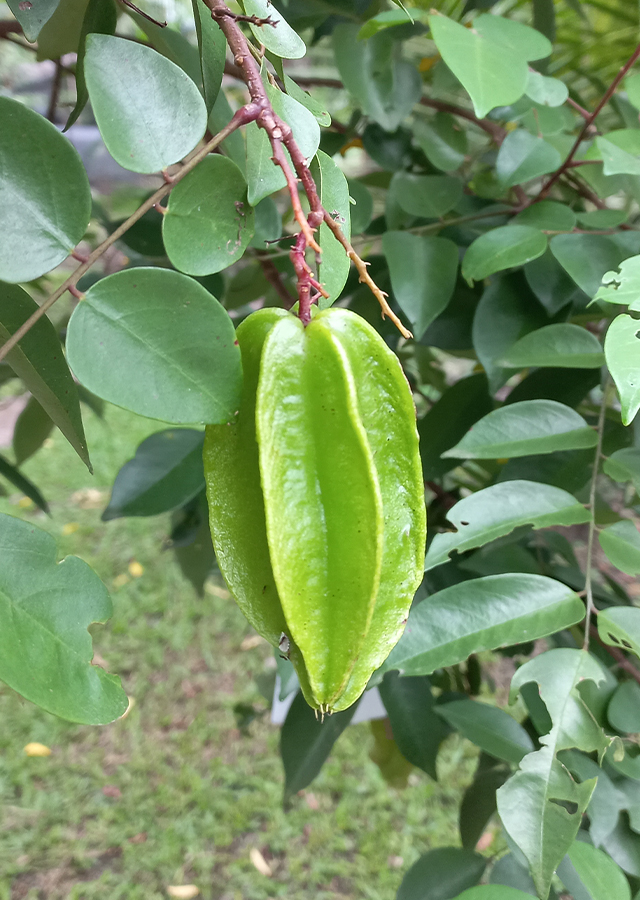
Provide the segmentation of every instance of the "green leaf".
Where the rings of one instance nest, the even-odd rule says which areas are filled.
[[[581,290],[561,265],[549,248],[542,256],[524,266],[524,272],[527,284],[549,316],[553,316],[570,303],[578,303],[581,307],[588,298]]]
[[[3,563],[0,575],[0,631],[2,646],[0,657],[0,679],[27,699],[49,712],[71,721],[87,724],[105,724],[121,716],[127,709],[128,701],[117,678],[90,664],[93,656],[91,637],[87,629],[93,623],[106,621],[112,613],[108,591],[90,567],[77,557],[69,557],[56,564],[56,546],[53,537],[31,524],[3,514],[0,518],[0,543],[3,549]]]
[[[242,257],[254,233],[254,210],[247,202],[247,184],[241,171],[232,160],[216,153],[206,158],[172,190],[162,224],[162,233],[167,255],[176,269],[191,275],[207,275],[224,270]]]
[[[359,234],[365,231],[370,224],[373,217],[373,197],[369,191],[362,182],[356,179],[348,179],[348,183],[350,198],[351,229],[353,234]]]
[[[436,534],[428,550],[425,563],[426,571],[448,561],[449,555],[455,550],[459,553],[481,546],[524,525],[540,528],[556,525],[568,526],[589,521],[588,511],[569,493],[559,488],[534,482],[516,480],[493,485],[460,500],[447,512],[447,518],[457,531]]]
[[[561,265],[579,287],[590,297],[594,297],[606,272],[617,269],[621,262],[633,252],[608,236],[589,234],[564,234],[552,237],[549,244],[552,253]]]
[[[519,891],[523,891],[525,895],[537,897],[537,892],[524,858],[519,853],[517,858],[514,853],[510,852],[501,857],[491,870],[490,879],[491,884],[498,885],[503,885]],[[557,899],[554,891],[550,896],[555,900]],[[496,791],[501,785],[496,786]]]
[[[358,32],[358,39],[362,40],[366,40],[386,28],[405,25],[409,22],[413,24],[416,20],[421,21],[427,21],[427,15],[426,10],[417,9],[413,7],[409,11],[400,0],[392,0],[401,9],[395,10],[386,10],[368,19]]]
[[[91,215],[91,197],[88,179],[78,153],[50,122],[21,103],[6,97],[0,97],[0,207],[2,214],[0,229],[0,278],[10,282],[25,282],[33,280],[55,267],[67,257],[82,238]]]
[[[460,806],[459,821],[459,827],[462,846],[466,849],[472,850],[484,832],[489,821],[496,811],[496,791],[501,786],[511,773],[510,767],[501,764],[489,765],[485,757],[481,756],[474,780],[466,790]]]
[[[428,218],[439,218],[456,206],[462,197],[462,182],[457,178],[447,175],[418,175],[406,172],[396,172],[392,179],[390,188],[402,209],[413,215]]]
[[[605,838],[613,831],[617,823],[620,811],[628,806],[628,801],[624,794],[617,788],[605,769],[601,768],[598,763],[576,750],[562,752],[560,757],[563,764],[581,781],[597,778],[596,786],[588,806],[588,812],[590,823],[590,835],[595,845],[600,846]]]
[[[398,57],[398,45],[384,30],[366,41],[358,40],[358,25],[340,24],[333,29],[332,38],[336,64],[345,87],[351,93],[366,115],[375,121],[387,132],[394,132],[409,113],[419,98],[421,91],[421,76],[414,66]]]
[[[312,164],[311,171],[317,186],[323,207],[337,220],[344,235],[350,240],[351,234],[351,216],[348,184],[344,174],[330,156],[319,149]],[[324,222],[320,225],[318,238],[322,253],[319,268],[319,280],[329,295],[329,298],[319,297],[318,304],[321,309],[328,308],[338,299],[345,285],[350,270],[350,260],[342,246]]]
[[[442,455],[467,459],[507,458],[563,450],[578,449],[596,446],[597,434],[576,411],[565,405],[551,400],[529,400],[510,404],[491,412],[476,423],[459,443]]]
[[[40,448],[55,426],[52,420],[37,400],[31,396],[15,423],[12,444],[17,467],[19,466]]]
[[[248,195],[250,205],[256,206],[263,198],[286,186],[286,179],[280,168],[273,163],[272,158],[273,153],[267,133],[253,121],[246,127],[246,144]],[[268,83],[264,86],[275,113],[289,125],[304,157],[309,160],[313,158],[318,150],[320,139],[320,130],[314,115],[304,106],[292,97]],[[286,157],[290,160],[288,153],[285,148]]]
[[[599,533],[599,541],[602,548],[611,563],[627,575],[636,575],[640,573],[640,534],[634,523],[629,520],[624,520],[608,526]]]
[[[486,377],[482,372],[460,380],[446,390],[423,418],[419,420],[418,426],[424,481],[434,481],[459,464],[460,460],[446,459],[441,458],[441,454],[459,441],[470,427],[493,408]]]
[[[617,450],[604,460],[603,465],[604,472],[617,482],[632,481],[636,492],[640,494],[640,449],[630,447]]]
[[[466,132],[461,128],[455,118],[447,113],[438,112],[429,120],[416,120],[414,124],[414,138],[423,151],[430,163],[438,169],[447,172],[457,170],[464,160],[468,147]]]
[[[38,37],[39,33],[43,26],[51,17],[60,3],[60,0],[41,0],[37,3],[24,4],[19,0],[7,0],[7,4],[21,25],[27,40],[33,43]]]
[[[455,665],[467,659],[471,654],[538,639],[568,627],[584,618],[584,605],[578,596],[565,585],[548,577],[528,574],[500,574],[475,579],[456,584],[428,597],[411,610],[404,634],[377,674],[397,669],[404,675],[429,675],[439,668]]]
[[[189,580],[200,597],[204,596],[204,586],[208,577],[215,567],[215,557],[209,525],[206,496],[204,491],[172,514],[171,521],[172,528],[170,542],[177,562],[184,576]]]
[[[406,873],[396,896],[396,900],[450,900],[457,897],[460,891],[476,884],[480,880],[488,861],[480,855],[469,850],[451,847],[442,847],[430,851],[420,857]]]
[[[177,66],[200,88],[202,84],[202,73],[198,49],[177,29],[156,24],[128,7],[126,11],[128,16],[133,19],[140,30],[148,39],[151,46],[159,53]]]
[[[211,113],[221,88],[227,46],[225,37],[217,22],[212,17],[209,8],[200,0],[192,0],[192,4],[196,29],[205,102],[207,113]]]
[[[640,256],[636,255],[622,261],[619,267],[619,271],[606,272],[602,278],[602,285],[595,295],[594,300],[619,305],[625,305],[634,311],[640,311]]]
[[[576,897],[580,897],[585,890],[590,900],[625,900],[631,900],[631,891],[628,881],[619,866],[603,851],[581,840],[576,840],[569,849],[567,856],[559,868],[558,874],[566,888]]]
[[[38,37],[36,61],[42,61],[47,59],[56,60],[68,53],[78,53],[82,24],[89,0],[60,0],[55,12],[43,26]]]
[[[149,47],[109,35],[89,34],[86,42],[85,77],[96,122],[109,152],[120,165],[134,172],[149,173],[157,172],[180,160],[196,146],[203,136],[207,126],[207,110],[197,87],[182,69]]]
[[[567,87],[563,82],[556,78],[545,76],[532,69],[529,72],[526,90],[526,95],[539,104],[554,107],[560,106],[567,100],[569,92]]]
[[[528,71],[527,60],[546,57],[551,51],[551,45],[542,35],[515,21],[484,14],[473,20],[473,29],[469,29],[439,14],[430,16],[429,21],[433,39],[445,62],[466,89],[472,100],[476,116],[483,119],[492,108],[513,104],[524,94],[528,83]]]
[[[469,699],[465,699],[438,705],[437,711],[448,723],[485,752],[498,759],[517,764],[528,753],[534,750],[533,742],[522,726],[511,716],[500,708]]]
[[[640,321],[628,315],[619,315],[614,319],[606,333],[604,348],[607,365],[617,388],[620,399],[622,421],[624,425],[628,425],[633,421],[640,406],[640,341],[638,336],[640,332]]]
[[[497,884],[491,884],[473,887],[459,895],[455,900],[530,900],[531,895],[509,886]]]
[[[492,229],[476,239],[468,248],[462,261],[462,274],[469,284],[486,278],[493,273],[512,267],[520,266],[542,255],[547,247],[547,237],[539,230],[527,225],[508,225]]]
[[[64,131],[68,130],[76,121],[86,105],[89,98],[84,72],[84,60],[86,52],[86,38],[89,33],[114,34],[116,29],[117,21],[117,13],[113,0],[90,0],[83,20],[75,70],[76,86],[76,103],[65,125]]]
[[[398,231],[387,231],[383,236],[383,250],[388,262],[392,286],[396,300],[411,324],[416,340],[420,340],[428,327],[447,306],[455,288],[458,265],[458,247],[449,239],[433,236],[421,236]]]
[[[630,607],[614,607],[602,611],[599,615],[597,620],[599,636],[606,644],[629,650],[640,658],[640,610]]]
[[[70,372],[55,328],[47,317],[42,317],[7,356],[7,361],[31,393],[58,427],[85,464],[92,472],[83,426],[78,397],[78,391]],[[0,344],[4,343],[39,307],[33,299],[19,287],[0,283]]]
[[[599,662],[582,650],[562,649],[550,650],[528,661],[513,675],[510,700],[514,702],[522,687],[531,682],[538,683],[540,694],[553,723],[550,732],[540,738],[543,749],[525,756],[518,772],[497,791],[498,811],[507,832],[527,858],[535,885],[541,897],[548,896],[552,876],[574,840],[595,785],[595,780],[577,784],[556,758],[559,751],[576,747],[586,752],[598,751],[602,755],[610,742],[594,719],[580,692],[580,685],[586,680],[599,684],[606,677]]]
[[[280,749],[285,775],[284,799],[285,803],[295,794],[309,785],[319,773],[335,742],[350,722],[357,707],[357,703],[343,711],[335,713],[323,719],[317,717],[314,710],[307,704],[301,692],[297,692],[281,730]]]
[[[393,736],[403,756],[411,763],[425,772],[433,779],[437,780],[436,761],[439,747],[451,731],[436,714],[435,702],[428,679],[424,677],[401,678],[397,672],[387,672],[378,689],[389,718]]]
[[[155,433],[143,441],[138,447],[134,458],[125,463],[116,476],[109,503],[102,515],[102,521],[128,516],[151,516],[170,511],[184,505],[205,489],[202,458],[203,432],[189,429],[172,429]]]
[[[511,221],[515,224],[529,225],[542,230],[555,231],[571,231],[576,225],[576,213],[566,205],[555,201],[543,200],[526,208]]]
[[[269,0],[242,0],[247,15],[257,16],[261,18],[269,18],[276,24],[258,26],[250,24],[251,30],[258,41],[274,54],[285,59],[298,59],[304,57],[306,50],[305,43],[287,22],[281,14]]]
[[[527,367],[593,368],[600,368],[604,363],[604,354],[597,338],[590,332],[580,326],[568,323],[556,323],[544,327],[528,334],[521,338],[513,345],[500,362],[503,366],[519,369]]]
[[[523,128],[518,128],[508,134],[500,147],[496,162],[496,175],[505,188],[524,183],[540,176],[554,171],[560,166],[562,159],[558,150],[541,138],[535,136]]]
[[[606,176],[621,174],[640,175],[640,160],[638,156],[640,152],[640,137],[637,133],[637,129],[622,129],[608,132],[606,137],[596,136],[596,145],[603,162],[603,171]],[[597,154],[589,153],[590,157],[594,158]]]
[[[326,127],[331,126],[331,116],[324,106],[318,99],[302,89],[285,72],[284,75],[284,85],[287,93],[304,106],[314,115],[319,125]]]
[[[607,718],[611,726],[622,734],[635,734],[640,733],[640,685],[634,681],[629,681],[619,684],[612,696],[607,708]]]
[[[483,293],[474,315],[472,335],[474,348],[479,361],[486,371],[491,391],[495,392],[512,376],[513,372],[500,366],[498,362],[513,343],[525,334],[546,324],[548,319],[545,311],[529,288],[521,272],[507,274],[494,280]]]
[[[628,217],[628,212],[623,209],[598,209],[588,212],[576,212],[578,222],[585,228],[601,229],[614,228],[625,222]]]
[[[67,351],[70,367],[84,386],[100,397],[139,414],[176,424],[224,423],[232,419],[238,407],[241,389],[241,362],[233,326],[225,310],[206,289],[187,276],[166,269],[136,268],[119,272],[97,282],[75,309],[68,326]]]
[[[0,454],[0,475],[6,479],[27,497],[44,512],[48,514],[49,510],[48,504],[36,485],[24,476],[21,472]]]

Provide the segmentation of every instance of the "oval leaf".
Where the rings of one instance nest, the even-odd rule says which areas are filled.
[[[547,237],[539,230],[527,225],[509,225],[492,229],[479,237],[470,245],[465,254],[462,265],[462,275],[470,284],[474,281],[481,280],[496,272],[509,268],[522,265],[542,255],[547,247]]]
[[[640,609],[628,607],[615,607],[603,611],[599,614],[597,622],[599,635],[606,644],[630,651],[640,658]]]
[[[67,351],[70,366],[78,379],[97,396],[145,416],[177,424],[207,424],[229,422],[238,408],[241,386],[241,362],[233,326],[226,311],[206,289],[187,276],[164,269],[138,268],[120,272],[103,279],[93,286],[73,312],[68,328]]]
[[[604,364],[604,353],[597,338],[583,327],[569,323],[559,323],[549,325],[528,334],[516,342],[505,355],[500,364],[506,367],[518,368],[531,367],[598,368]]]
[[[404,634],[378,673],[397,669],[406,675],[427,675],[439,668],[458,664],[474,653],[534,640],[571,626],[584,618],[584,605],[576,593],[563,584],[548,577],[529,574],[500,574],[462,582],[428,597],[411,610]]]
[[[466,459],[506,458],[564,450],[587,448],[597,445],[597,434],[576,411],[561,403],[550,400],[530,400],[513,403],[493,411],[476,423],[456,446],[445,452],[442,456]]]
[[[286,21],[282,15],[269,0],[244,0],[243,4],[247,15],[256,16],[263,19],[270,19],[273,24],[258,25],[250,24],[251,29],[258,42],[262,44],[270,51],[280,57],[287,59],[298,59],[304,57],[306,50],[305,43]]]
[[[462,197],[462,182],[453,176],[443,175],[420,175],[404,172],[398,172],[393,177],[390,188],[401,208],[412,215],[428,218],[439,218],[455,207]]]
[[[568,851],[567,857],[559,868],[558,874],[565,886],[576,897],[585,896],[582,892],[586,891],[591,900],[626,900],[631,900],[631,888],[622,870],[607,853],[583,841],[576,840]]]
[[[457,531],[436,534],[428,550],[425,562],[425,571],[446,562],[453,551],[461,552],[479,547],[524,525],[531,525],[534,529],[555,525],[567,525],[589,522],[589,512],[570,493],[557,487],[530,481],[514,480],[493,485],[460,500],[447,512],[447,518]]]
[[[82,420],[77,388],[67,365],[59,338],[51,321],[45,316],[38,321],[7,356],[7,361],[54,423],[61,431],[86,465],[92,472]],[[0,344],[7,340],[38,308],[36,302],[20,287],[0,283]]]
[[[517,764],[528,753],[534,750],[533,743],[527,732],[515,719],[502,709],[470,699],[465,699],[437,705],[437,713],[445,719],[448,723],[485,752],[498,759]]]
[[[221,155],[213,155],[205,159],[172,190],[162,224],[162,233],[168,257],[177,269],[191,275],[206,275],[222,271],[241,258],[254,233],[254,210],[247,202],[247,185],[240,169],[229,159]]]
[[[179,67],[149,47],[109,35],[91,34],[87,36],[84,66],[86,83],[97,124],[109,152],[120,165],[132,171],[144,173],[157,172],[180,160],[196,146],[203,136],[207,126],[207,112],[205,104],[195,84]]]
[[[312,174],[316,182],[323,207],[336,218],[344,235],[350,240],[351,234],[351,215],[348,183],[343,173],[330,156],[319,149],[312,164]],[[345,285],[350,269],[350,260],[342,246],[324,222],[320,226],[318,239],[322,252],[319,268],[319,279],[329,297],[319,297],[318,304],[321,309],[328,308],[337,300]]]
[[[462,890],[478,883],[487,864],[487,860],[477,853],[459,848],[444,847],[432,850],[421,856],[406,873],[396,896],[396,900],[440,900],[440,898],[455,898]]]
[[[104,623],[112,613],[111,604],[106,588],[90,567],[77,557],[68,557],[57,564],[55,540],[46,533],[33,525],[0,513],[0,543],[3,549],[3,563],[0,575],[0,678],[27,699],[54,714],[71,721],[87,724],[105,724],[121,716],[127,709],[128,701],[118,678],[91,664],[93,653],[88,626],[96,622]]]
[[[636,575],[640,573],[640,534],[634,523],[628,519],[615,523],[605,528],[600,532],[599,541],[601,546],[611,563],[623,572],[629,575]]]
[[[607,331],[604,348],[606,361],[620,397],[622,421],[624,425],[629,425],[635,417],[640,406],[640,321],[628,315],[619,315],[613,321]]]
[[[560,166],[562,158],[558,150],[541,138],[536,137],[524,128],[519,128],[509,133],[501,145],[496,162],[496,175],[504,187],[510,187],[524,183],[540,176],[554,171]]]
[[[91,215],[91,196],[88,179],[79,155],[67,139],[48,121],[22,104],[6,97],[0,97],[0,208],[2,212],[0,223],[0,278],[10,282],[28,282],[51,270],[66,258],[82,238]]]
[[[205,488],[202,457],[204,433],[189,429],[172,429],[155,433],[143,441],[138,447],[134,458],[130,460],[120,469],[114,483],[109,503],[102,516],[103,521],[126,516],[151,516],[170,511],[184,505]]]

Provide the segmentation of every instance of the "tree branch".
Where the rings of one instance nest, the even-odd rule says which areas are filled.
[[[550,189],[567,170],[570,166],[579,148],[600,112],[608,102],[627,73],[640,56],[640,45],[639,43],[634,52],[626,63],[621,68],[609,87],[606,91],[594,110],[585,120],[568,155],[562,164],[542,187],[535,201],[545,198]]]
[[[184,164],[182,168],[145,201],[139,208],[95,249],[91,253],[81,265],[77,267],[59,288],[44,301],[41,305],[15,332],[0,349],[0,360],[1,362],[25,335],[67,290],[72,290],[79,280],[104,253],[111,246],[137,222],[145,213],[156,205],[165,196],[211,152],[237,128],[255,119],[259,111],[252,103],[236,111],[231,121],[200,150]]]

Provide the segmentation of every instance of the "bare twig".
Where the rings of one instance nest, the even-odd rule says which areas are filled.
[[[542,199],[548,194],[550,189],[567,170],[570,166],[580,146],[587,135],[598,115],[611,98],[627,73],[640,56],[640,45],[639,43],[634,52],[626,63],[621,68],[592,113],[586,118],[568,155],[560,167],[556,170],[542,187],[536,199]]]
[[[595,517],[596,491],[602,450],[604,430],[610,381],[608,374],[603,387],[597,430],[597,441],[590,484],[589,499],[590,518],[587,542],[585,588],[586,609],[585,632],[583,649],[588,651],[591,619],[594,612],[594,603],[592,587],[592,565],[596,528]]]
[[[59,58],[55,62],[55,70],[52,82],[48,107],[46,117],[51,123],[55,124],[57,104],[58,104],[63,73],[63,67]]]
[[[137,6],[130,0],[120,0],[123,4],[134,11],[148,21],[156,25],[161,28],[167,27],[167,21],[161,22],[155,19],[146,13]]]
[[[259,111],[252,103],[237,111],[231,121],[210,141],[190,159],[183,166],[170,182],[164,184],[142,204],[139,208],[95,249],[91,253],[81,265],[77,267],[61,286],[44,301],[41,305],[15,332],[0,349],[0,360],[1,362],[26,334],[46,313],[64,293],[74,287],[85,272],[118,240],[149,210],[155,206],[165,196],[203,159],[208,155],[237,128],[255,119]]]
[[[236,13],[228,9],[218,8],[211,11],[212,18],[219,22],[224,17],[230,18],[237,22],[243,22],[260,26],[271,26],[275,28],[278,23],[269,17],[262,18],[256,15],[247,15]]]

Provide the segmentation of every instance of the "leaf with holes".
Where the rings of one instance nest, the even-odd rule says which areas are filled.
[[[534,882],[541,898],[548,895],[552,876],[573,842],[595,786],[595,779],[577,784],[557,758],[558,752],[572,748],[603,754],[610,742],[594,718],[580,690],[586,680],[598,684],[604,680],[605,673],[600,663],[583,650],[563,649],[550,650],[528,661],[514,675],[511,686],[511,702],[515,701],[522,688],[531,682],[537,685],[552,722],[551,730],[540,738],[542,749],[524,757],[517,773],[497,791],[498,811],[507,832],[527,859]]]
[[[614,607],[601,611],[597,620],[599,636],[606,644],[628,650],[640,658],[640,610],[632,607]]]
[[[447,513],[447,518],[456,531],[436,534],[428,549],[425,564],[426,571],[446,562],[454,550],[459,553],[482,546],[497,538],[511,533],[515,528],[526,525],[539,528],[555,525],[569,525],[589,522],[589,512],[570,493],[557,487],[530,481],[514,480],[493,485],[460,500]]]
[[[111,604],[106,588],[90,567],[77,557],[69,557],[56,564],[56,545],[52,537],[35,526],[7,515],[0,514],[0,543],[3,553],[3,563],[0,575],[0,679],[27,699],[54,714],[71,721],[87,724],[105,724],[121,716],[127,709],[128,701],[118,678],[91,664],[93,652],[88,626],[97,622],[104,623],[112,613]]]

